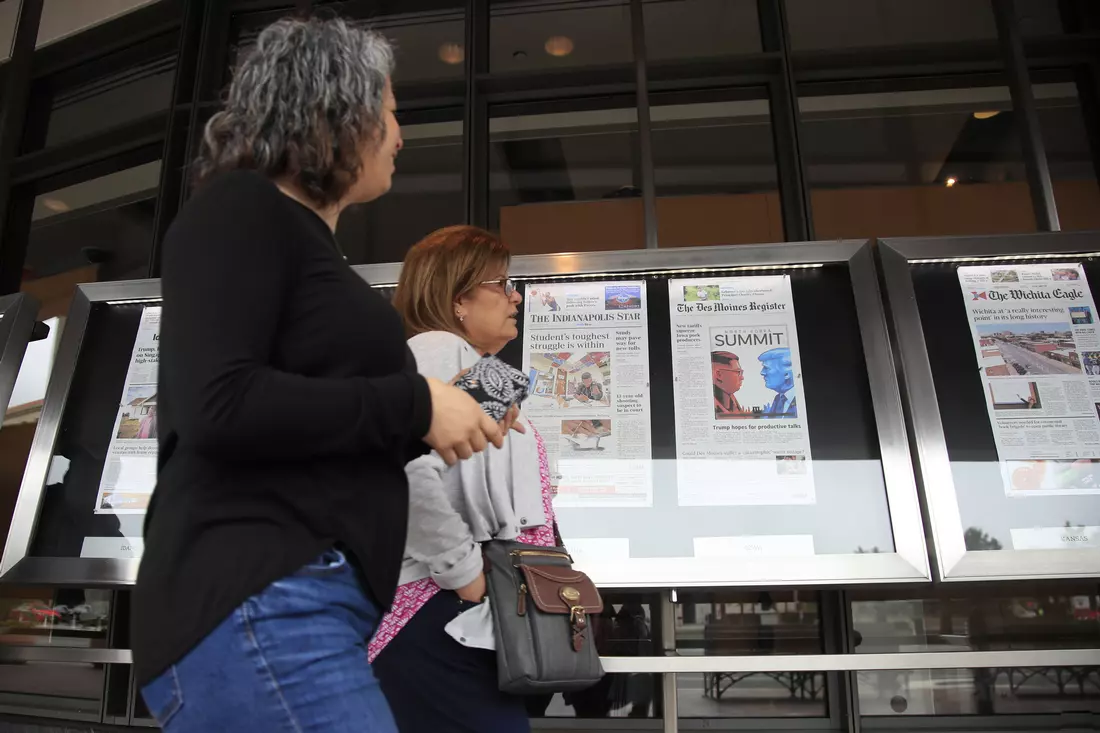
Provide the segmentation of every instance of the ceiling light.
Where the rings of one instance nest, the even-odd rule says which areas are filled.
[[[439,48],[438,55],[441,61],[450,65],[458,65],[464,61],[464,49],[462,45],[454,42],[443,43]]]
[[[64,213],[70,211],[71,207],[66,203],[60,199],[46,198],[42,200],[43,206],[49,210],[56,213]]]
[[[549,55],[557,57],[563,57],[571,54],[574,49],[574,44],[572,40],[565,36],[553,36],[546,41],[544,48]]]
[[[990,110],[986,111],[982,111],[974,112],[973,115],[974,118],[980,120],[985,120],[994,117],[1001,112],[998,110]]]
[[[945,179],[945,186],[950,187],[956,186],[957,181],[957,177],[952,176]]]

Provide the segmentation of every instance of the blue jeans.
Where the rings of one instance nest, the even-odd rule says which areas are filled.
[[[256,731],[266,733],[304,733],[308,731],[375,733],[398,732],[390,710],[368,662],[365,646],[376,628],[381,613],[364,592],[344,554],[332,549],[293,575],[283,578],[243,603],[183,659],[141,690],[150,711],[167,733],[200,733]]]

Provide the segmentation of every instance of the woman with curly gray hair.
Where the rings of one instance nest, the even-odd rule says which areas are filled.
[[[159,386],[159,475],[146,518],[143,556],[132,604],[132,643],[137,679],[150,712],[166,731],[395,731],[393,718],[368,664],[365,645],[394,595],[402,559],[409,505],[405,463],[433,448],[450,463],[501,442],[504,427],[490,420],[471,397],[447,383],[418,375],[397,312],[346,264],[333,233],[343,208],[373,199],[388,191],[401,141],[390,78],[393,52],[383,37],[337,20],[283,20],[264,30],[232,80],[225,108],[208,123],[197,169],[198,189],[173,223],[164,243]]]

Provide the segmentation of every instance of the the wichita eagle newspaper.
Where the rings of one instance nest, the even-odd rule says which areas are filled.
[[[530,377],[531,393],[523,409],[545,440],[558,507],[648,507],[652,505],[652,484],[647,302],[645,282],[533,283],[526,288],[523,352],[523,369]]]
[[[771,276],[685,279],[669,280],[669,293],[675,402],[678,502],[682,506],[814,504],[815,492],[795,316],[789,275]]]
[[[1080,264],[1037,264],[959,267],[958,274],[967,309],[1006,494],[1012,496],[1100,494],[1100,339],[1095,302]]]
[[[161,306],[149,306],[144,308],[130,359],[113,433],[99,487],[95,510],[99,514],[140,514],[145,512],[156,483],[157,464],[157,384],[159,361],[159,333],[161,317]]]

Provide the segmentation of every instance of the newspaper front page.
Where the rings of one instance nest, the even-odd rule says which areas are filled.
[[[789,275],[772,276],[683,279],[669,280],[669,292],[676,422],[678,502],[682,506],[794,505],[815,504],[815,491],[795,317]]]
[[[555,506],[566,508],[605,507],[648,507],[652,505],[652,479],[647,307],[645,282],[535,283],[526,288],[523,367],[530,379],[531,393],[523,409],[543,437],[547,450],[552,480],[557,492]]]
[[[149,306],[144,309],[133,348],[96,501],[95,514],[141,514],[145,512],[156,483],[157,469],[157,386],[159,363],[159,337],[161,306]]]
[[[1100,494],[1100,335],[1095,304],[1083,270],[1079,263],[959,267],[958,274],[967,310],[1006,494],[1012,496]]]

